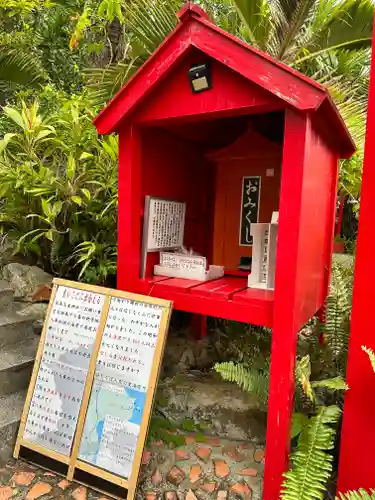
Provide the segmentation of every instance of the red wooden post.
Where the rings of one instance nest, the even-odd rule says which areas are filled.
[[[372,57],[365,149],[358,234],[357,242],[350,339],[347,369],[347,382],[349,386],[345,399],[340,451],[338,486],[338,491],[345,492],[349,490],[361,488],[375,488],[374,460],[375,446],[375,376],[366,355],[360,347],[364,345],[375,350],[375,339],[372,312],[375,304],[372,286],[375,281],[375,269],[372,250],[374,216],[373,203],[375,188],[375,56]],[[375,45],[375,38],[373,44],[373,54]]]
[[[121,130],[119,136],[119,170],[118,189],[119,193],[118,210],[118,280],[117,287],[122,290],[135,291],[135,286],[140,274],[141,232],[141,221],[140,214],[143,209],[141,198],[141,175],[140,160],[141,150],[139,133],[135,126],[131,126]]]
[[[263,500],[274,500],[278,498],[283,474],[287,467],[287,462],[290,444],[290,431],[294,392],[294,375],[298,327],[296,323],[295,309],[297,297],[296,280],[299,239],[299,224],[301,204],[301,189],[303,177],[303,167],[306,145],[307,122],[305,117],[301,117],[291,112],[287,112],[283,159],[283,168],[280,201],[280,211],[277,255],[278,263],[276,270],[274,313],[274,323],[272,337],[271,366],[269,394],[264,489]]]
[[[337,157],[317,134],[310,116],[291,110],[286,110],[279,217],[279,225],[272,339],[270,384],[269,393],[265,471],[263,500],[276,500],[279,495],[284,473],[288,466],[288,456],[290,444],[291,415],[293,410],[294,394],[294,376],[297,336],[299,330],[306,322],[322,305],[326,296],[334,229],[334,207],[337,179]]]

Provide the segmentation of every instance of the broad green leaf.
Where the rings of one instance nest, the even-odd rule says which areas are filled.
[[[53,239],[53,232],[54,231],[50,230],[44,233],[45,237],[51,241],[53,241],[54,237]]]
[[[16,109],[11,107],[5,106],[3,109],[6,114],[18,125],[24,130],[27,128],[26,124],[23,119],[21,115]]]
[[[61,212],[63,204],[61,201],[58,201],[53,204],[52,210],[55,217]]]
[[[86,152],[84,152],[80,155],[79,160],[85,160],[89,158],[93,158],[94,156],[93,154]]]
[[[75,174],[76,169],[76,165],[73,153],[70,153],[68,159],[66,174],[67,172],[67,178],[70,180],[72,180]]]
[[[85,188],[82,188],[81,191],[85,196],[89,201],[91,199],[91,195],[89,190]]]
[[[18,134],[12,133],[6,133],[3,138],[4,139],[0,140],[0,154],[2,153],[7,146],[10,141],[13,137],[17,135]]]
[[[53,133],[55,133],[51,130],[46,129],[48,130],[43,130],[38,133],[36,137],[36,140],[40,140],[44,138]]]
[[[291,438],[293,438],[297,436],[301,433],[303,426],[307,424],[309,420],[307,416],[301,413],[294,413],[292,417],[292,421]]]
[[[82,205],[82,198],[79,196],[75,195],[71,197],[72,201],[77,204],[80,205]]]
[[[45,215],[48,217],[51,215],[51,207],[47,200],[46,201],[43,197],[41,200],[42,209]]]
[[[312,382],[311,386],[316,387],[322,387],[336,391],[337,390],[344,390],[342,391],[348,390],[349,387],[348,387],[343,378],[339,377],[317,381]]]

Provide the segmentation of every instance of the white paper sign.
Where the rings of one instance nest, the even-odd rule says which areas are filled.
[[[104,295],[79,290],[59,285],[48,322],[43,354],[31,402],[23,438],[64,455],[69,456],[82,399],[88,369],[99,324],[104,301]]]
[[[161,306],[120,298],[112,297],[107,320],[104,330],[98,357],[93,388],[90,399],[79,454],[79,459],[103,468],[127,479],[130,474],[144,409],[149,381],[162,314]]]
[[[145,235],[146,241],[146,251],[156,251],[164,249],[171,249],[183,246],[186,204],[179,202],[149,197],[146,197],[145,223],[146,227]]]
[[[168,252],[160,252],[160,266],[175,269],[184,269],[189,271],[193,271],[206,270],[207,261],[205,257],[197,256],[192,256],[174,253]]]

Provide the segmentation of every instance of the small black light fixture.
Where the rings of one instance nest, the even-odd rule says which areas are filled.
[[[188,74],[192,89],[193,93],[199,93],[208,90],[212,88],[212,78],[211,71],[209,63],[203,63],[201,64],[193,65],[190,69]]]

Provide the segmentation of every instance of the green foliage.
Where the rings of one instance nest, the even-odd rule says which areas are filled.
[[[5,107],[4,112],[15,124],[17,132],[6,134],[0,143],[0,173],[2,180],[0,195],[2,202],[0,217],[3,232],[18,240],[18,251],[35,256],[37,262],[45,269],[59,275],[74,278],[78,277],[90,282],[103,283],[116,269],[117,166],[117,139],[113,137],[99,139],[91,123],[93,113],[81,99],[66,99],[61,102],[56,113],[47,117],[39,113],[39,106],[37,100],[30,105],[22,102],[20,107]]]
[[[335,438],[335,430],[333,426],[337,423],[342,412],[337,406],[319,407],[316,415],[304,421],[301,432],[298,439],[298,443],[296,451],[292,453],[290,459],[293,467],[285,475],[285,480],[282,487],[281,498],[284,500],[314,500],[323,498],[325,490],[325,484],[329,478],[332,470],[332,464],[333,456],[327,452],[333,449]]]
[[[345,378],[349,336],[352,293],[353,271],[353,265],[343,265],[334,261],[332,271],[330,290],[326,303],[324,314],[324,321],[320,323],[317,319],[314,319],[299,332],[298,345],[298,352],[300,359],[308,354],[311,364],[311,379],[315,381],[327,378],[332,379],[338,377]]]
[[[372,349],[366,348],[368,347],[363,346],[362,349],[363,351],[367,353],[372,367],[375,373],[375,354]]]
[[[260,401],[265,404],[267,403],[268,395],[269,373],[269,368],[267,365],[259,369],[252,367],[248,367],[241,363],[225,362],[220,363],[216,363],[214,367],[215,371],[219,373],[223,379],[231,382],[235,382],[240,388],[259,397]]]
[[[330,293],[327,300],[325,315],[325,320],[320,326],[320,330],[323,337],[326,362],[331,368],[332,376],[345,376],[348,346],[352,295],[352,273],[336,264],[333,264],[332,271],[332,277],[330,289]]]
[[[208,423],[196,423],[194,420],[188,419],[173,422],[167,418],[156,409],[155,408],[151,418],[147,441],[148,446],[154,441],[159,441],[161,440],[168,445],[173,448],[181,446],[185,444],[184,433],[189,432],[194,433],[195,442],[206,442],[206,437],[203,432],[208,428]],[[157,400],[157,406],[159,403]]]
[[[268,399],[269,367],[271,339],[271,330],[253,325],[245,325],[235,322],[221,322],[219,327],[221,336],[222,349],[225,353],[226,361],[215,363],[214,370],[225,380],[236,383],[240,388],[257,396],[259,400],[262,404],[266,404]]]
[[[346,192],[355,203],[352,208],[358,207],[360,189],[367,104],[373,16],[373,6],[371,0],[301,0],[270,2],[262,0],[226,0],[220,3],[210,0],[201,0],[200,3],[219,26],[311,77],[328,87],[358,147],[358,154],[353,158],[343,162],[340,171],[340,190]],[[102,2],[87,0],[72,39],[77,47],[76,41],[91,36],[94,25],[97,32],[102,30],[102,40],[107,40],[114,15],[123,26],[121,37],[123,48],[103,66],[91,68],[86,72],[90,95],[93,103],[102,105],[116,93],[159,45],[164,38],[175,26],[177,21],[175,13],[182,5],[181,0],[106,0]]]
[[[375,490],[370,490],[370,493],[369,493],[363,489],[359,489],[358,491],[350,491],[344,494],[340,493],[338,497],[337,498],[336,496],[337,500],[375,500]]]

